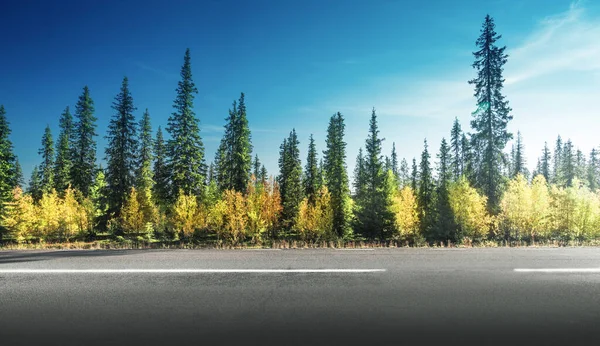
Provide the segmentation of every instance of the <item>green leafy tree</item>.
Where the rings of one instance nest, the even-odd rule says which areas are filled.
[[[167,156],[165,143],[164,141],[161,127],[159,126],[157,131],[156,138],[154,142],[154,155],[153,178],[154,183],[153,192],[154,197],[157,204],[162,206],[166,206],[169,195],[169,173],[166,164],[166,156]]]
[[[61,116],[59,125],[60,127],[60,131],[57,143],[56,154],[56,158],[54,164],[54,187],[61,197],[71,183],[72,159],[72,154],[74,131],[73,119],[68,106],[67,106]]]
[[[369,238],[373,239],[377,237],[382,240],[387,238],[395,232],[395,215],[393,211],[392,196],[389,196],[389,191],[387,188],[386,171],[384,170],[381,153],[381,148],[383,139],[379,137],[379,133],[375,109],[373,109],[370,122],[369,134],[366,141],[364,164],[366,189],[364,198],[357,201],[356,221],[355,228],[361,234]]]
[[[94,176],[96,173],[96,142],[94,137],[97,136],[96,129],[96,123],[97,119],[94,115],[94,103],[89,92],[89,88],[85,86],[76,106],[74,130],[74,135],[72,153],[71,178],[73,187],[82,193],[84,197],[89,196],[90,190],[94,182]]]
[[[325,186],[330,194],[333,216],[333,224],[332,228],[334,233],[338,237],[345,237],[349,235],[350,209],[349,205],[350,199],[349,183],[346,164],[346,143],[344,139],[345,129],[345,125],[343,116],[340,112],[336,112],[330,119],[328,126],[326,140],[326,148],[323,152],[323,166]]]
[[[48,193],[52,190],[53,186],[53,177],[54,155],[54,144],[52,134],[49,126],[46,126],[44,134],[42,138],[42,147],[38,150],[38,154],[42,156],[42,161],[39,166],[39,170],[41,179],[41,189],[43,193]]]
[[[194,98],[198,91],[193,81],[192,76],[190,50],[186,49],[183,65],[181,71],[181,80],[178,84],[177,95],[173,105],[175,110],[169,118],[167,130],[171,138],[166,142],[167,159],[166,163],[170,178],[170,200],[175,201],[179,195],[180,191],[185,195],[193,195],[198,196],[202,193],[205,180],[204,146],[200,134],[199,121],[195,116],[193,109],[194,105]]]
[[[299,155],[298,141],[295,129],[290,132],[289,138],[285,139],[280,148],[280,153],[279,164],[280,174],[278,178],[281,194],[281,203],[283,208],[281,216],[282,224],[287,230],[293,227],[298,214],[299,206],[303,198],[302,191],[302,172],[301,161]]]
[[[513,118],[510,114],[511,110],[505,97],[502,93],[504,79],[502,75],[504,64],[508,61],[505,52],[505,47],[497,47],[496,42],[502,37],[495,32],[495,25],[493,20],[488,14],[483,24],[480,36],[475,43],[479,49],[473,53],[475,60],[472,66],[477,70],[477,77],[469,81],[475,88],[475,95],[479,107],[478,111],[473,113],[474,118],[470,124],[475,132],[472,136],[473,145],[480,153],[480,161],[477,174],[477,186],[483,190],[488,198],[488,208],[491,212],[497,210],[501,192],[500,187],[502,180],[501,169],[503,165],[503,157],[502,153],[508,141],[512,138],[512,134],[507,131],[507,124]]]
[[[311,133],[309,140],[309,145],[306,164],[305,168],[304,179],[304,196],[308,199],[308,203],[314,207],[316,200],[316,195],[319,190],[320,186],[319,185],[317,153],[313,136]]]
[[[133,112],[137,109],[133,103],[133,98],[130,92],[127,77],[124,76],[119,94],[115,98],[112,107],[115,113],[111,119],[106,137],[108,144],[105,151],[107,164],[106,179],[107,184],[109,213],[113,214],[118,218],[124,203],[127,199],[130,192],[135,183],[136,160],[137,150],[136,124]]]

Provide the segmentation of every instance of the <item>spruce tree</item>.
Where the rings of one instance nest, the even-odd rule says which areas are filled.
[[[259,180],[260,182],[260,174],[261,164],[258,156],[256,153],[253,163],[253,173],[252,173],[255,177],[258,183]]]
[[[519,130],[517,136],[516,146],[514,148],[514,155],[513,159],[511,177],[515,177],[516,175],[521,174],[527,178],[528,174],[526,166],[526,160],[524,154],[524,146],[522,142],[522,138]]]
[[[135,174],[137,166],[137,126],[133,112],[137,109],[133,103],[133,98],[129,89],[127,77],[124,76],[119,94],[115,98],[112,108],[115,112],[110,121],[108,131],[105,137],[108,142],[105,152],[107,164],[106,175],[108,206],[108,213],[118,218],[122,208],[131,190],[135,183]]]
[[[264,185],[267,182],[268,176],[267,170],[265,166],[263,165],[262,165],[260,173],[260,180]]]
[[[432,175],[430,163],[430,155],[428,151],[428,146],[426,138],[424,141],[424,149],[421,156],[419,171],[419,179],[417,196],[418,208],[418,213],[420,221],[421,233],[425,235],[430,235],[435,221],[434,189],[435,187]]]
[[[435,234],[431,238],[438,241],[457,241],[456,228],[454,221],[454,215],[450,206],[449,193],[449,188],[451,180],[455,172],[452,172],[452,168],[451,149],[444,138],[442,138],[440,149],[437,157],[438,159],[438,164],[437,169],[438,177],[436,205],[436,229]]]
[[[34,200],[35,201],[39,201],[42,197],[43,192],[42,187],[41,177],[41,173],[39,170],[37,164],[33,169],[31,175],[28,186],[27,192],[31,195]]]
[[[356,230],[361,234],[369,238],[373,239],[378,237],[381,240],[388,238],[394,230],[395,226],[395,218],[391,208],[392,202],[390,197],[386,188],[386,178],[387,174],[384,169],[382,160],[381,149],[383,139],[379,137],[379,133],[375,109],[373,109],[370,121],[369,134],[366,141],[364,164],[366,189],[364,199],[357,201],[356,224]]]
[[[504,80],[502,75],[504,64],[508,61],[505,52],[505,47],[497,47],[496,42],[502,37],[495,32],[495,25],[493,20],[488,14],[483,24],[480,37],[476,40],[476,45],[480,49],[473,53],[475,60],[472,66],[477,70],[477,77],[469,81],[475,88],[475,95],[479,109],[473,113],[474,118],[470,123],[475,132],[472,137],[476,150],[482,150],[477,175],[477,184],[484,192],[488,199],[488,211],[497,211],[500,195],[500,184],[502,180],[501,170],[502,166],[502,153],[508,141],[512,138],[512,134],[507,131],[507,124],[513,118],[510,114],[511,110],[502,92]]]
[[[462,134],[461,141],[461,149],[463,161],[463,170],[462,175],[466,177],[468,181],[471,186],[475,186],[476,180],[476,168],[475,155],[471,147],[470,142],[465,133]]]
[[[414,157],[412,161],[411,181],[411,187],[414,193],[416,194],[418,189],[418,169],[417,165],[416,160]]]
[[[181,79],[178,83],[177,95],[173,105],[174,111],[169,118],[167,132],[171,135],[166,145],[167,157],[166,165],[171,180],[169,195],[171,201],[175,200],[181,190],[184,194],[198,196],[202,193],[205,180],[206,170],[204,159],[204,146],[200,134],[199,121],[195,116],[193,109],[194,105],[194,98],[198,91],[193,81],[192,76],[190,50],[186,49],[183,65],[181,69]]]
[[[150,115],[147,108],[146,109],[139,123],[139,141],[138,139],[139,147],[137,151],[136,172],[136,185],[137,193],[140,194],[144,191],[151,191],[153,187],[154,183],[152,174],[153,148],[152,127],[151,129]]]
[[[97,119],[94,115],[94,104],[89,92],[89,88],[85,86],[82,94],[77,102],[75,116],[76,120],[74,126],[74,135],[72,153],[71,180],[74,188],[81,192],[84,197],[89,196],[90,190],[94,182],[96,171],[96,142],[94,137],[97,136],[96,129],[96,123]]]
[[[72,155],[74,128],[73,119],[68,106],[67,106],[61,116],[59,124],[60,128],[56,151],[56,158],[54,164],[54,187],[61,196],[71,183]]]
[[[563,145],[562,140],[559,134],[556,140],[553,161],[553,176],[552,183],[559,185],[563,184],[564,181],[563,174],[561,171],[562,167],[562,161],[563,153],[562,155]]]
[[[399,186],[401,182],[400,172],[399,167],[398,159],[395,144],[393,141],[392,146],[392,150],[390,158],[391,164],[391,169],[396,182],[396,186]]]
[[[42,156],[42,161],[39,167],[41,189],[43,193],[48,193],[52,190],[53,186],[53,179],[54,157],[54,143],[53,139],[49,125],[47,125],[41,142],[42,146],[38,151],[38,154]]]
[[[562,179],[562,183],[564,186],[571,187],[576,176],[576,161],[575,155],[573,152],[573,146],[571,141],[569,138],[562,149],[562,162],[559,170],[561,173]]]
[[[587,168],[587,176],[588,186],[591,191],[596,191],[600,185],[599,182],[600,178],[599,171],[599,166],[598,153],[594,147],[590,153],[589,160]]]
[[[13,145],[10,139],[11,130],[9,126],[9,123],[6,117],[6,112],[4,106],[0,104],[0,211],[4,211],[4,204],[12,199],[12,191],[15,186],[16,180],[16,169],[15,165],[16,157],[13,151]]]
[[[251,135],[246,114],[245,95],[241,93],[238,104],[236,121],[234,125],[235,135],[233,145],[233,158],[234,162],[233,181],[233,188],[239,192],[245,192],[248,183],[251,170],[251,166],[252,158],[251,154],[253,149],[251,142]]]
[[[353,184],[354,194],[354,200],[359,204],[363,203],[362,200],[364,199],[366,192],[366,184],[365,165],[365,161],[362,147],[360,147],[356,160],[354,171],[354,180]]]
[[[308,202],[312,205],[314,205],[316,201],[316,195],[319,189],[319,184],[317,156],[316,148],[313,136],[311,133],[309,140],[309,145],[304,175],[304,196],[308,198]]]
[[[25,183],[22,168],[19,162],[18,158],[15,157],[15,180],[13,184],[15,186],[17,186],[23,188]]]
[[[401,161],[399,170],[400,182],[400,187],[402,188],[408,185],[409,185],[410,181],[409,169],[408,164],[405,158],[404,157]]]
[[[457,118],[455,118],[451,132],[450,150],[452,158],[451,163],[451,167],[453,175],[453,179],[456,180],[463,174],[464,168],[464,161],[462,149],[462,131],[461,126]]]
[[[302,191],[302,172],[301,161],[299,155],[298,141],[295,129],[290,132],[289,138],[285,139],[281,146],[279,163],[280,173],[278,180],[280,186],[281,200],[283,209],[281,216],[282,223],[285,228],[289,230],[294,226],[300,204],[303,198]]]
[[[349,226],[350,218],[348,206],[350,198],[349,184],[346,163],[346,142],[344,141],[345,125],[343,116],[339,111],[331,117],[328,125],[326,141],[326,150],[323,151],[323,160],[324,180],[331,197],[331,205],[333,212],[333,232],[339,237],[346,237],[349,233]]]
[[[548,147],[547,141],[546,143],[545,141],[538,171],[538,174],[542,174],[548,183],[549,182],[550,182],[551,175],[550,177],[551,170],[550,172],[551,166],[550,168],[551,162],[551,153]]]
[[[575,176],[581,180],[586,178],[586,161],[585,157],[580,149],[577,149],[575,159]]]
[[[166,162],[166,148],[161,127],[159,126],[157,131],[156,138],[154,142],[154,155],[153,178],[154,183],[153,194],[155,200],[158,205],[165,207],[168,201],[170,188],[169,187],[170,182]]]

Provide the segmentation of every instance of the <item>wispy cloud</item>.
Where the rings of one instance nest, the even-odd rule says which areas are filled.
[[[581,2],[574,2],[566,12],[545,18],[523,44],[509,51],[511,68],[507,71],[506,86],[557,72],[580,71],[600,71],[600,21],[589,17]]]
[[[157,68],[155,68],[144,63],[140,62],[135,62],[135,65],[139,68],[148,71],[152,72],[161,76],[168,79],[177,79],[178,75],[174,73],[170,73]]]

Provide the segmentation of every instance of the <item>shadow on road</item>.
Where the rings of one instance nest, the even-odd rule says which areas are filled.
[[[0,251],[0,264],[17,263],[39,261],[44,261],[63,258],[97,257],[101,257],[123,255],[127,253],[127,251],[121,250],[76,250],[32,251]]]

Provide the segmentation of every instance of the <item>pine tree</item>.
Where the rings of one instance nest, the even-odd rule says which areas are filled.
[[[262,165],[260,173],[260,181],[264,184],[266,183],[268,178],[268,174],[265,166],[263,165]]]
[[[234,162],[233,181],[233,188],[239,192],[245,192],[248,183],[251,170],[251,164],[252,158],[251,154],[253,149],[251,142],[251,135],[246,114],[245,95],[241,93],[238,104],[236,121],[234,125],[235,135],[235,140],[233,143],[233,158]]]
[[[375,110],[373,108],[370,123],[369,134],[366,141],[364,164],[366,189],[364,198],[357,201],[356,224],[356,230],[361,234],[372,239],[378,237],[381,241],[390,236],[394,230],[395,224],[395,217],[392,211],[392,200],[386,185],[386,171],[384,170],[381,153],[381,148],[383,139],[379,137],[379,132]]]
[[[569,187],[573,186],[573,182],[576,177],[576,161],[575,155],[573,152],[573,146],[571,141],[569,138],[562,148],[562,162],[559,171],[562,177],[562,185]]]
[[[462,131],[461,126],[457,118],[455,118],[451,132],[450,150],[452,158],[451,162],[451,166],[454,180],[458,180],[459,177],[463,174],[464,170],[464,164],[462,138]]]
[[[598,153],[594,147],[590,153],[589,162],[587,168],[587,174],[588,186],[591,191],[595,191],[600,187],[599,180],[600,180],[599,167]]]
[[[493,19],[487,14],[481,30],[481,36],[477,39],[476,44],[479,50],[473,53],[475,60],[472,66],[477,70],[477,77],[468,82],[475,86],[475,95],[479,107],[478,111],[473,113],[474,118],[471,122],[471,126],[475,130],[472,140],[476,149],[481,149],[481,161],[478,167],[477,184],[488,197],[488,210],[497,211],[500,195],[500,191],[502,160],[502,152],[508,141],[512,138],[512,134],[507,131],[507,123],[512,119],[511,112],[508,102],[502,94],[504,80],[502,76],[503,66],[507,60],[504,47],[497,47],[496,42],[502,37],[495,32],[495,25]]]
[[[108,212],[118,218],[121,210],[130,193],[131,189],[135,183],[135,174],[137,167],[137,136],[136,138],[137,126],[133,112],[137,109],[133,103],[133,99],[129,89],[127,77],[124,76],[119,94],[115,98],[112,108],[116,112],[111,119],[106,137],[108,144],[105,151],[107,164],[106,176],[108,205]]]
[[[260,163],[258,155],[256,153],[253,163],[253,174],[258,182],[261,180],[260,177],[261,163]]]
[[[350,218],[348,205],[350,198],[349,184],[346,165],[346,142],[344,141],[345,125],[343,116],[339,111],[331,117],[328,125],[326,141],[326,149],[323,153],[323,165],[325,185],[330,193],[331,203],[333,214],[333,232],[339,237],[346,237],[349,233],[349,226]]]
[[[308,203],[312,206],[314,206],[316,201],[316,195],[320,187],[319,184],[317,156],[316,148],[313,136],[311,133],[309,140],[309,145],[306,164],[305,168],[304,179],[304,196],[308,199]]]
[[[52,190],[53,186],[53,177],[54,155],[54,144],[51,132],[49,125],[46,126],[44,134],[42,138],[42,147],[38,150],[38,154],[42,156],[42,161],[39,166],[39,170],[41,181],[40,180],[42,193],[48,193]]]
[[[424,141],[424,149],[422,153],[419,172],[419,183],[417,196],[418,206],[418,210],[422,234],[430,234],[435,221],[434,190],[435,186],[433,180],[430,163],[430,155],[428,151],[428,146],[426,138]]]
[[[27,192],[33,197],[34,201],[39,201],[42,197],[43,193],[41,179],[41,173],[38,168],[38,166],[34,166],[34,167],[32,171],[28,186]]]
[[[54,187],[61,196],[71,183],[72,156],[74,129],[73,119],[68,106],[67,106],[61,116],[59,125],[60,127],[60,132],[57,143],[56,154],[56,158],[54,164]]]
[[[190,50],[186,49],[184,63],[181,70],[181,81],[178,82],[177,95],[173,105],[174,111],[169,118],[167,130],[171,137],[166,144],[167,158],[166,165],[170,179],[170,188],[169,195],[171,202],[176,200],[180,190],[186,195],[198,196],[202,193],[205,180],[206,170],[204,159],[204,146],[200,135],[199,120],[195,117],[193,100],[198,91],[192,79]]]
[[[281,203],[283,208],[281,216],[284,228],[289,229],[293,227],[298,213],[300,203],[303,199],[302,192],[302,184],[301,180],[302,172],[301,161],[299,155],[299,142],[294,128],[290,133],[289,137],[284,141],[280,148],[280,157],[279,162],[280,174],[278,178],[281,194]]]
[[[392,150],[390,159],[391,161],[391,169],[396,182],[396,186],[400,187],[401,180],[399,167],[397,154],[396,151],[395,142],[393,142],[392,145]]]
[[[400,176],[400,187],[402,188],[409,185],[410,181],[409,170],[408,164],[405,158],[403,158],[400,164],[399,174]]]
[[[0,104],[0,211],[4,212],[4,204],[12,199],[12,191],[15,186],[16,180],[16,167],[15,165],[16,157],[13,151],[13,145],[9,137],[11,133],[4,106]]]
[[[452,168],[451,150],[444,137],[442,139],[438,156],[438,164],[437,168],[438,174],[436,213],[436,231],[432,238],[439,241],[457,240],[456,229],[454,222],[454,217],[450,203],[449,196],[449,188],[452,177],[455,173]]]
[[[412,161],[411,181],[411,186],[412,190],[416,193],[418,190],[418,169],[417,165],[416,160],[414,157]]]
[[[563,146],[561,137],[559,135],[556,140],[553,161],[553,175],[552,184],[562,185],[564,179],[561,171],[562,165],[562,161],[563,153],[562,155]]]
[[[550,176],[551,154],[546,141],[545,141],[538,171],[538,174],[542,174],[548,183],[550,180]]]
[[[463,170],[462,174],[466,177],[468,182],[469,182],[470,186],[475,186],[476,178],[476,173],[475,175],[476,168],[475,155],[471,147],[470,142],[465,133],[462,134],[461,141],[461,149],[463,161]]]
[[[586,161],[585,157],[580,149],[579,148],[576,152],[575,161],[575,176],[580,180],[585,178],[586,176]]]
[[[147,108],[146,109],[139,124],[139,144],[136,167],[135,187],[137,202],[143,215],[143,219],[146,223],[151,222],[155,219],[156,213],[156,209],[154,205],[154,198],[152,194],[154,185],[152,168],[153,154],[153,144],[152,131],[150,119],[150,115]],[[129,197],[131,200],[131,191]]]
[[[170,188],[169,185],[170,182],[168,172],[166,165],[166,148],[161,127],[159,126],[157,131],[156,138],[154,142],[154,155],[153,178],[154,183],[153,194],[155,200],[158,205],[165,207],[168,201]]]
[[[364,199],[366,192],[366,184],[365,165],[365,161],[362,147],[361,147],[357,156],[356,161],[354,172],[354,181],[353,185],[354,193],[354,201],[361,201]]]
[[[94,176],[96,172],[96,143],[94,137],[97,136],[96,129],[96,123],[97,119],[94,115],[94,104],[89,92],[89,88],[85,86],[82,94],[77,102],[75,115],[76,121],[74,125],[74,135],[72,153],[71,180],[74,188],[81,192],[85,198],[87,197],[94,182]]]
[[[522,138],[519,130],[517,136],[516,146],[514,148],[514,155],[513,159],[512,166],[511,178],[515,177],[516,175],[521,174],[526,178],[528,177],[528,174],[526,166],[526,160],[524,156],[524,146],[522,142]]]
[[[15,157],[15,180],[14,185],[19,187],[22,188],[23,188],[25,183],[22,169],[20,164],[18,158]]]

